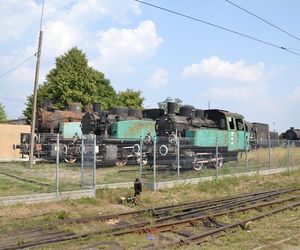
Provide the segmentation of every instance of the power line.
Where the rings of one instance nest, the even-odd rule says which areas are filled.
[[[228,0],[223,0],[234,6],[251,15],[268,24],[273,27],[290,36],[294,38],[299,41],[300,41],[300,38],[296,37],[298,36],[293,35],[285,30],[279,27],[264,19],[244,8]]]
[[[28,61],[33,57],[36,56],[36,53],[32,55],[27,58],[21,62],[17,65],[5,72],[0,75],[0,78],[13,71],[19,67],[24,64]]]
[[[11,101],[24,104],[24,102],[27,100],[22,101],[19,99],[15,99],[6,97],[0,96],[0,99]]]
[[[0,75],[0,78],[13,71],[19,67],[24,64],[28,61],[33,57],[37,55],[38,52],[36,52],[36,53],[30,56],[20,63],[9,70],[5,72]],[[44,9],[44,0],[43,0],[42,5],[41,15],[40,20],[40,25],[39,30],[41,31],[43,19]]]
[[[194,21],[200,22],[219,29],[247,38],[276,48],[279,49],[280,49],[295,55],[300,56],[300,54],[286,48],[287,47],[277,45],[270,42],[265,41],[254,37],[249,35],[244,34],[230,29],[222,26],[205,21],[188,15],[178,12],[168,9],[152,4],[139,0],[132,0],[142,4],[146,5],[174,14],[190,19]]]

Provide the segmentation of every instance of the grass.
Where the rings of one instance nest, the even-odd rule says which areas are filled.
[[[155,192],[144,190],[140,198],[141,204],[137,206],[125,203],[120,203],[120,197],[126,197],[133,194],[133,189],[105,189],[97,190],[96,198],[84,198],[77,200],[70,200],[48,203],[26,204],[19,204],[0,207],[0,232],[3,234],[9,231],[24,228],[40,226],[63,219],[80,217],[111,213],[131,211],[137,209],[208,199],[234,195],[243,193],[269,189],[293,187],[300,187],[300,170],[296,170],[279,174],[264,176],[256,176],[250,177],[246,176],[238,178],[229,177],[212,181],[205,181],[195,185],[184,185],[169,189],[159,190]],[[299,220],[291,221],[291,220],[300,218],[300,210],[292,210],[262,220],[261,222],[255,222],[250,224],[249,231],[240,230],[235,234],[227,233],[224,237],[216,239],[205,244],[202,249],[249,249],[265,244],[269,244],[298,232],[299,234],[300,226]],[[65,243],[61,243],[42,247],[42,249],[79,249],[84,246],[88,246],[101,241],[115,240],[95,236],[87,239],[80,239]],[[146,234],[141,236],[134,235],[125,237],[120,239],[119,244],[126,249],[137,249],[139,245],[144,245],[155,242],[158,236],[154,235],[154,240]],[[61,230],[80,232],[88,232],[88,231],[101,228],[101,224],[97,223],[74,225],[62,226]],[[300,244],[299,239],[297,238],[287,243],[292,246]],[[222,220],[226,222],[231,222],[232,217],[223,217]],[[199,249],[199,247],[190,246],[183,249]],[[248,213],[240,216],[240,219],[247,215],[252,215]]]

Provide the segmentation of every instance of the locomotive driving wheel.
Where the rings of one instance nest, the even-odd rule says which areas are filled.
[[[215,160],[214,167],[217,168],[221,168],[223,164],[223,160],[224,160],[222,155],[223,154],[219,153],[215,155]]]
[[[123,158],[121,159],[117,159],[116,163],[114,164],[118,167],[122,167],[126,165],[127,163],[127,159]]]
[[[65,162],[71,164],[75,163],[77,159],[75,158],[72,157],[74,156],[65,156],[64,159]]]
[[[197,155],[194,159],[192,166],[193,166],[194,170],[198,171],[202,169],[203,169],[204,165],[204,163],[200,161],[204,159],[202,157]]]
[[[142,164],[143,166],[147,165],[148,161],[148,159],[146,155],[144,153],[142,156]],[[141,160],[141,159],[140,155],[137,155],[137,156],[136,160],[139,165]]]

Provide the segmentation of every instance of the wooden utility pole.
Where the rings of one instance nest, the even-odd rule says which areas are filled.
[[[29,160],[30,164],[30,168],[31,167],[35,164],[34,157],[33,153],[34,153],[35,138],[35,134],[36,114],[37,96],[38,84],[39,76],[40,62],[41,50],[42,44],[43,32],[44,31],[40,30],[39,37],[38,50],[36,54],[37,57],[35,74],[34,89],[33,99],[32,108],[31,130],[30,150]]]

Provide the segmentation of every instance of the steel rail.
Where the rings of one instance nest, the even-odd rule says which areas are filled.
[[[52,224],[53,225],[58,225],[76,223],[87,223],[91,221],[104,221],[112,219],[117,219],[129,216],[140,215],[144,213],[150,213],[156,216],[161,214],[170,212],[179,211],[183,208],[194,205],[197,206],[202,204],[209,205],[213,204],[213,203],[229,201],[233,199],[245,198],[246,197],[259,195],[276,192],[280,191],[293,192],[300,190],[300,188],[292,188],[288,189],[276,189],[265,191],[256,192],[233,196],[222,198],[213,199],[207,200],[196,201],[182,204],[163,206],[145,209],[134,211],[119,213],[104,215],[100,215],[83,218],[66,219]]]
[[[137,232],[144,229],[148,227],[149,230],[151,230],[151,227],[149,227],[150,221],[145,221],[129,225],[119,226],[100,231],[83,234],[74,235],[57,237],[53,239],[48,239],[44,241],[29,242],[25,244],[19,245],[15,248],[12,244],[11,248],[6,249],[14,249],[19,248],[29,247],[37,245],[48,244],[61,241],[70,240],[78,238],[82,238],[93,235],[104,234],[110,234],[110,232],[114,232],[117,234],[115,231],[127,232],[129,231],[133,232]],[[295,189],[280,189],[280,191],[273,190],[271,191],[266,191],[249,194],[232,197],[236,199],[242,197],[249,197],[253,196],[260,199],[264,199],[272,195],[276,195],[300,190],[297,188]],[[179,221],[181,222],[198,220],[196,218],[201,218],[208,217],[208,215],[202,215],[203,216],[198,216],[184,220]],[[230,198],[210,200],[210,202],[215,202],[216,200],[220,202],[223,200],[227,201],[233,198],[231,197]],[[225,211],[225,213],[230,213],[238,211],[243,211],[241,210],[232,210],[230,211]],[[276,201],[272,202],[266,203],[260,203],[263,204],[275,204]],[[160,223],[159,218],[153,223]],[[176,225],[177,222],[173,222],[168,224]],[[130,228],[134,228],[129,230],[121,231],[121,230]],[[169,206],[161,207],[160,208],[164,209]],[[173,205],[168,207],[173,207],[177,205]],[[255,207],[260,205],[252,205]],[[293,197],[288,199],[294,199]],[[281,202],[278,199],[277,202]],[[206,201],[200,201],[203,203]],[[130,212],[124,214],[130,214]],[[260,195],[261,197],[256,197]],[[237,204],[232,204],[233,206]],[[191,204],[196,202],[192,202]],[[229,209],[228,207],[225,209]],[[149,211],[150,209],[146,210]],[[242,209],[244,208],[239,208]]]
[[[11,250],[16,249],[20,249],[37,246],[65,241],[73,240],[80,238],[85,238],[91,236],[100,235],[102,234],[108,236],[118,236],[135,233],[140,233],[138,234],[153,232],[151,233],[163,232],[173,230],[178,227],[184,227],[189,226],[196,222],[201,221],[207,220],[207,219],[235,213],[267,206],[289,201],[289,200],[298,199],[300,198],[299,196],[295,197],[291,197],[258,204],[233,210],[220,212],[218,213],[202,216],[196,217],[174,222],[161,224],[157,225],[153,225],[135,228],[129,230],[118,232],[112,232],[112,233],[100,231],[93,232],[82,234],[64,236],[37,241],[24,243],[25,244],[19,244],[15,245],[5,246],[5,248],[0,248],[1,249]],[[300,204],[300,200],[298,203]]]
[[[292,209],[292,208],[300,206],[300,201],[294,203],[278,208],[272,210],[250,218],[237,222],[217,228],[201,233],[197,235],[191,236],[179,241],[177,241],[171,244],[167,245],[167,247],[190,244],[191,243],[195,244],[199,244],[205,241],[208,236],[212,236],[221,232],[226,231],[230,229],[244,225],[247,223],[255,221],[274,214],[284,211],[288,209]]]
[[[202,215],[197,217],[189,218],[182,220],[165,223],[160,224],[156,225],[152,225],[139,228],[134,228],[129,230],[117,232],[114,232],[110,235],[115,236],[116,236],[134,233],[140,233],[138,234],[153,232],[151,233],[163,232],[173,230],[177,227],[180,226],[189,226],[193,223],[206,220],[212,218],[220,217],[221,216],[228,215],[253,209],[255,209],[280,203],[281,203],[300,198],[300,196],[296,196],[298,197],[291,197],[283,199],[280,199],[276,200],[248,206],[232,210],[219,212],[210,214]]]

